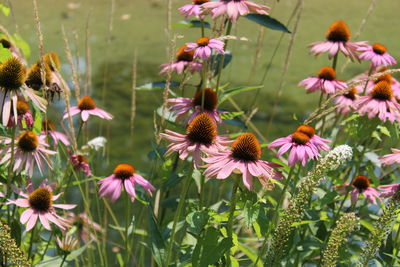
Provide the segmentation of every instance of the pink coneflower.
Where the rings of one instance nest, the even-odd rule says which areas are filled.
[[[205,3],[209,2],[209,0],[192,0],[192,4],[187,4],[183,6],[178,9],[183,16],[184,14],[186,18],[193,16],[202,18],[205,16],[201,16],[201,13],[204,11],[201,9],[201,5]]]
[[[337,91],[345,89],[348,85],[346,83],[338,80],[336,80],[336,71],[332,68],[328,66],[321,68],[319,72],[317,77],[309,77],[303,80],[299,84],[299,86],[305,86],[306,91],[309,93],[320,90],[327,94],[335,94]]]
[[[154,191],[155,189],[149,182],[140,175],[135,173],[135,169],[132,165],[126,164],[118,164],[114,170],[113,174],[99,181],[100,185],[99,193],[101,197],[108,196],[113,203],[120,197],[122,190],[123,185],[125,190],[130,196],[132,203],[135,199],[136,194],[134,187],[136,183],[143,187],[148,194],[151,195],[151,191]]]
[[[32,128],[34,124],[34,122],[32,114],[30,112],[29,104],[22,100],[18,100],[17,103],[17,116],[18,126],[23,129],[24,128],[24,124],[25,122],[26,128]],[[14,127],[16,126],[15,121],[15,116],[13,112],[12,110],[7,127]]]
[[[103,231],[102,227],[98,224],[92,221],[85,212],[84,212],[77,215],[73,213],[67,213],[67,217],[66,219],[68,223],[69,224],[77,227],[78,234],[79,234],[83,242],[86,243],[90,241],[91,240],[97,240],[94,231],[101,232]]]
[[[393,184],[389,185],[382,185],[377,188],[384,191],[379,194],[381,195],[379,196],[384,197],[386,198],[394,196],[395,194],[399,192],[400,188],[400,184]]]
[[[197,116],[191,121],[186,130],[186,134],[181,134],[168,130],[164,133],[160,134],[160,136],[171,143],[168,147],[167,155],[178,151],[180,159],[184,160],[191,153],[193,154],[194,164],[196,168],[199,168],[201,164],[201,159],[202,153],[210,154],[227,149],[224,147],[232,142],[225,137],[217,136],[217,128],[215,123],[211,117],[205,113],[202,113]]]
[[[400,151],[399,149],[391,148],[392,154],[388,154],[383,156],[380,158],[380,162],[384,165],[390,165],[398,163],[400,163]]]
[[[379,196],[379,192],[374,188],[370,186],[370,182],[368,178],[364,176],[357,176],[351,184],[354,189],[350,192],[351,197],[351,201],[353,205],[357,202],[359,195],[359,194],[363,194],[370,203],[376,204],[376,199],[380,200]],[[347,194],[347,189],[345,188],[351,185],[347,182],[346,184],[337,187],[338,191],[342,194]]]
[[[220,54],[224,54],[224,42],[217,39],[210,39],[207,37],[202,37],[198,39],[197,38],[196,43],[186,43],[187,48],[184,50],[187,52],[195,50],[194,51],[194,58],[207,59],[209,59],[211,55],[213,50]]]
[[[53,195],[53,192],[51,186],[47,185],[47,180],[44,180],[40,186],[40,187],[34,190],[31,183],[27,188],[28,193],[23,193],[22,190],[18,193],[22,198],[14,200],[9,200],[8,204],[14,204],[20,207],[27,208],[21,215],[20,220],[21,224],[26,224],[26,231],[30,231],[35,225],[38,219],[38,218],[45,229],[51,231],[51,228],[49,222],[52,222],[60,228],[64,230],[67,225],[67,223],[65,219],[61,217],[55,212],[55,208],[67,210],[73,209],[77,205],[67,204],[54,204],[53,202],[59,198],[61,194]]]
[[[371,65],[372,67],[387,66],[396,65],[397,63],[395,59],[389,54],[387,53],[387,49],[384,45],[377,43],[376,43],[371,46],[365,46],[358,48],[358,51],[363,52],[359,55],[359,59],[364,60],[371,60]]]
[[[371,90],[367,96],[362,96],[357,100],[355,102],[355,106],[358,113],[362,115],[367,115],[368,118],[377,117],[384,122],[388,120],[393,123],[395,121],[400,121],[400,106],[394,98],[393,95],[393,91],[390,84],[386,81],[383,80],[375,84],[374,88]]]
[[[336,110],[337,113],[341,113],[346,114],[353,110],[354,110],[354,101],[358,98],[357,91],[356,87],[354,87],[346,93],[335,98],[334,101],[335,105],[339,105],[338,106]]]
[[[44,160],[47,165],[52,168],[51,162],[49,161],[48,156],[56,154],[56,152],[47,149],[48,145],[45,141],[45,136],[37,136],[34,132],[28,131],[24,131],[15,141],[14,148],[14,152],[13,171],[18,173],[25,170],[28,175],[32,177],[35,164],[43,175],[43,164],[42,160]],[[0,164],[6,163],[9,166],[11,159],[12,147],[11,143],[12,139],[8,137],[0,137],[0,144],[3,144],[4,146],[0,153],[2,157]]]
[[[196,62],[193,61],[194,50],[186,52],[185,50],[188,46],[184,45],[180,47],[176,54],[176,61],[171,63],[165,63],[161,65],[162,69],[159,74],[168,73],[169,71],[174,72],[178,74],[182,74],[185,69],[187,69],[192,73],[196,71],[201,71],[202,67],[202,63]]]
[[[269,7],[264,5],[260,5],[246,0],[222,0],[218,1],[210,2],[204,4],[201,6],[205,12],[211,12],[213,19],[226,14],[232,22],[236,22],[239,16],[243,16],[252,13],[256,13],[261,14],[268,15],[267,10],[272,9]]]
[[[372,92],[371,91],[375,86],[375,85],[381,81],[386,81],[390,84],[393,91],[393,95],[396,99],[400,100],[400,82],[395,79],[390,73],[385,73],[387,74],[383,74],[375,79],[376,80],[369,80],[367,84],[366,91],[368,93]],[[359,78],[354,80],[355,82],[364,80],[368,78],[368,74],[364,73],[358,77]],[[356,86],[359,92],[363,91],[366,83],[362,83]],[[389,69],[385,67],[381,67],[383,68],[380,68],[375,72],[372,73],[375,74],[386,71]]]
[[[55,145],[57,146],[59,141],[61,141],[65,146],[69,146],[71,144],[70,143],[67,136],[64,134],[60,132],[55,131],[56,127],[54,123],[50,120],[45,120],[42,122],[42,126],[43,132],[42,130],[41,135],[48,136],[50,136],[52,139]]]
[[[217,110],[218,100],[217,92],[210,88],[206,88],[195,92],[194,98],[188,98],[180,97],[167,100],[168,104],[171,104],[170,110],[173,114],[177,116],[176,120],[178,121],[182,120],[186,123],[190,123],[196,116],[202,113],[206,113],[218,123],[222,122],[222,121]],[[189,114],[192,109],[194,109],[193,113],[189,116]],[[204,111],[202,107],[203,102],[204,97]],[[183,120],[188,116],[190,117],[186,120]]]
[[[79,247],[79,241],[77,238],[70,234],[68,233],[66,233],[62,236],[61,240],[57,235],[56,238],[56,242],[59,247],[64,253],[68,254],[75,250]]]
[[[335,22],[331,24],[327,31],[326,36],[327,41],[321,42],[315,42],[310,45],[311,53],[317,56],[322,53],[328,52],[329,58],[333,58],[339,51],[352,60],[359,58],[356,52],[360,47],[367,45],[367,42],[364,41],[360,42],[349,42],[350,38],[350,31],[346,23],[340,20]]]
[[[89,177],[91,176],[91,172],[88,159],[84,156],[79,154],[75,154],[70,157],[71,162],[73,163],[75,171],[76,170],[80,170],[84,172],[87,177]]]
[[[94,115],[104,119],[109,120],[113,119],[113,116],[104,110],[97,107],[95,101],[89,96],[84,96],[78,101],[78,105],[70,108],[70,115],[73,116],[77,114],[81,113],[81,118],[83,122],[87,121],[90,115]],[[66,110],[62,119],[66,119],[69,115],[67,111]]]
[[[251,191],[253,184],[253,176],[258,177],[263,184],[270,179],[281,179],[282,177],[280,173],[273,168],[276,167],[281,167],[281,165],[261,160],[261,148],[259,142],[254,134],[250,133],[245,133],[241,135],[233,142],[231,150],[223,151],[214,154],[206,158],[202,158],[204,162],[206,162],[204,174],[206,178],[225,179],[230,176],[232,172],[241,173],[244,185]]]
[[[322,138],[315,134],[315,130],[312,126],[306,125],[300,125],[294,133],[286,137],[275,139],[267,148],[275,148],[280,147],[277,154],[280,156],[289,150],[291,150],[289,155],[288,162],[288,166],[293,166],[297,162],[301,162],[304,167],[309,159],[316,159],[320,156],[319,152],[322,150],[329,151],[329,146],[327,145],[330,141]]]

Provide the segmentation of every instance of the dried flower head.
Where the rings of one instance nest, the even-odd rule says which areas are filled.
[[[25,66],[21,63],[19,59],[15,57],[12,57],[0,65],[0,87],[4,88],[7,90],[15,90],[21,87],[25,81],[26,77],[26,70]]]

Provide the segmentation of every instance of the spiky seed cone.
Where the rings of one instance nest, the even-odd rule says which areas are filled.
[[[35,90],[40,90],[43,85],[41,77],[41,66],[40,62],[36,62],[35,64],[31,66],[28,73],[28,77],[26,83],[29,87]],[[46,84],[48,87],[51,83],[51,70],[48,64],[44,64],[45,66],[45,76]]]
[[[9,90],[14,90],[19,88],[22,86],[26,79],[26,69],[24,65],[20,62],[20,60],[15,57],[12,57],[0,65],[0,87],[2,87]]]
[[[60,68],[60,61],[58,55],[54,52],[49,52],[44,55],[44,59],[45,63],[49,66],[52,71],[59,70]]]

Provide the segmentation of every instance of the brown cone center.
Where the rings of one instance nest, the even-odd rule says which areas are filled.
[[[17,113],[18,115],[22,115],[26,114],[29,110],[29,104],[28,106],[27,102],[20,100],[18,100],[17,103]]]
[[[365,190],[370,186],[370,182],[368,178],[364,176],[357,176],[354,180],[352,184],[353,186],[357,188],[359,192],[363,192]]]
[[[315,131],[314,127],[307,125],[303,125],[299,126],[296,130],[298,132],[304,133],[305,134],[310,138],[311,138],[315,135]]]
[[[39,140],[36,134],[32,132],[28,131],[27,131],[20,135],[17,145],[23,152],[31,152],[35,151],[38,146],[39,142]]]
[[[377,54],[382,55],[386,53],[387,49],[384,45],[377,43],[373,44],[372,47],[373,51]]]
[[[261,149],[260,144],[258,140],[254,134],[250,133],[244,133],[237,138],[232,145],[232,154],[231,154],[234,159],[244,161],[246,162],[259,160],[261,157]]]
[[[81,98],[78,103],[78,108],[81,110],[92,110],[96,108],[96,104],[94,100],[89,96],[85,96]]]
[[[318,73],[318,77],[321,79],[327,80],[331,81],[336,79],[336,71],[332,68],[328,66],[324,66],[326,67],[321,68],[319,72]]]
[[[310,137],[305,133],[297,131],[295,131],[292,135],[292,141],[296,143],[296,144],[303,145],[307,144],[310,140]]]
[[[46,188],[41,188],[34,190],[31,194],[30,192],[28,200],[31,207],[36,211],[43,212],[47,212],[51,209],[52,205],[52,198],[53,196],[51,191]]]
[[[217,128],[213,119],[209,115],[202,113],[194,118],[191,122],[187,128],[186,132],[188,140],[194,143],[204,144],[208,146],[212,144],[215,140],[217,135]]]
[[[116,166],[113,173],[114,173],[115,176],[120,179],[126,179],[134,175],[135,169],[132,165],[128,164],[120,164]]]
[[[344,21],[337,21],[330,25],[330,26],[327,31],[326,36],[327,40],[334,42],[345,42],[349,41],[350,37],[350,31],[347,25]]]
[[[381,81],[377,83],[376,83],[371,92],[371,96],[375,99],[386,101],[387,100],[391,100],[393,95],[393,91],[390,84],[386,81]]]
[[[357,91],[355,87],[354,87],[351,89],[345,94],[343,96],[354,101],[356,97]]]
[[[218,98],[217,94],[213,89],[209,88],[204,88],[206,89],[196,91],[194,98],[194,105],[197,106],[202,106],[203,96],[204,94],[204,110],[210,111],[214,111],[216,108],[218,104]]]
[[[15,57],[11,57],[13,58],[10,58],[0,65],[0,87],[2,87],[6,89],[7,90],[14,90],[18,89],[22,86],[25,81],[26,77],[26,69],[24,65],[20,62],[20,60]]]
[[[200,46],[207,46],[209,42],[209,38],[207,37],[200,37],[202,38],[198,38],[196,41],[197,45]]]
[[[194,51],[195,50],[190,51],[186,51],[184,50],[188,47],[185,45],[183,45],[183,46],[179,48],[176,54],[176,57],[177,61],[185,61],[189,62],[193,61]]]

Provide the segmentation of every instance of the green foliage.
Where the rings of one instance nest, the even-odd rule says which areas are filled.
[[[208,29],[212,28],[211,27],[210,23],[203,21],[205,22],[203,22],[199,20],[192,20],[188,21],[186,20],[182,20],[177,23],[172,25],[175,28],[199,28],[203,27]]]
[[[249,14],[244,17],[263,26],[273,30],[281,31],[283,32],[290,33],[290,32],[286,27],[286,26],[277,20],[267,15],[261,14]]]

